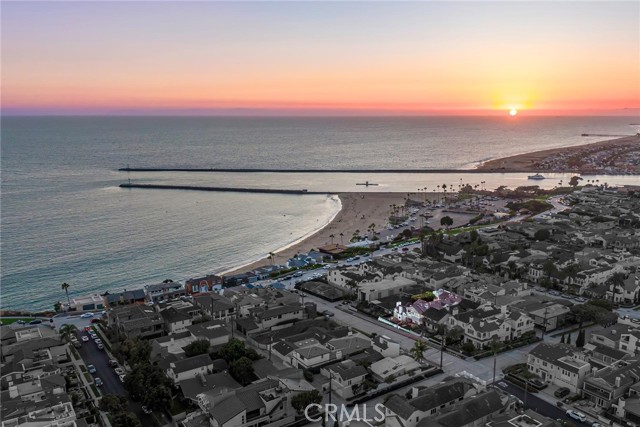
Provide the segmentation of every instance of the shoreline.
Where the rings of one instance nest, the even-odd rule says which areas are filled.
[[[366,192],[364,193],[336,193],[341,203],[341,208],[335,216],[323,227],[275,251],[274,264],[283,264],[298,253],[306,252],[331,243],[333,234],[333,242],[348,244],[355,231],[360,229],[360,235],[366,235],[368,226],[372,223],[376,225],[376,230],[382,229],[387,223],[390,206],[404,204],[407,192]],[[261,267],[270,265],[270,261],[267,256],[261,259],[216,274],[223,275],[231,275],[240,274]],[[439,197],[439,194],[428,194],[428,199]],[[342,239],[339,233],[343,234]]]
[[[561,173],[583,173],[616,174],[605,169],[607,162],[600,159],[602,166],[595,166],[587,163],[585,159],[590,155],[598,154],[608,156],[614,159],[620,156],[620,152],[629,153],[640,152],[640,135],[630,135],[622,137],[594,142],[587,144],[543,150],[488,160],[478,164],[474,170],[489,173],[493,172],[500,173],[523,173],[538,172]],[[629,171],[621,171],[620,174],[629,174]]]

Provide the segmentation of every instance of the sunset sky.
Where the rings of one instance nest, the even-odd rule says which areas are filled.
[[[503,114],[513,107],[526,114],[638,114],[640,106],[640,2],[431,2],[415,3],[359,2],[348,3],[290,2],[4,2],[2,8],[2,114]]]

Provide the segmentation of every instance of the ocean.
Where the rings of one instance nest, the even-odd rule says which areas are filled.
[[[432,174],[315,174],[129,173],[116,171],[123,167],[316,168],[360,169],[443,168],[469,169],[481,161],[536,150],[588,143],[607,138],[580,137],[582,133],[623,135],[635,132],[631,117],[518,117],[514,120],[506,117],[316,118],[144,117],[9,117],[2,119],[1,191],[1,308],[6,309],[46,309],[66,297],[59,284],[69,282],[71,296],[136,288],[168,279],[179,280],[225,270],[259,259],[316,231],[330,221],[341,208],[337,196],[221,193],[121,189],[117,186],[131,178],[131,182],[306,189],[324,191],[412,191],[438,183],[486,182],[486,187],[527,183],[526,174]],[[640,177],[597,177],[610,183],[640,183]],[[367,180],[381,184],[376,188],[355,187],[355,183]],[[543,183],[554,186],[556,178]],[[557,175],[558,180],[569,176]]]

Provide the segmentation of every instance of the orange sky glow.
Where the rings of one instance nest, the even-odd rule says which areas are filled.
[[[175,3],[135,4],[129,8],[152,10],[151,16],[133,13],[127,18],[101,4],[51,3],[34,13],[33,6],[10,2],[3,13],[3,53],[2,112],[18,114],[84,114],[181,112],[210,113],[246,110],[261,112],[408,114],[504,114],[514,107],[524,114],[638,114],[640,103],[640,24],[637,20],[638,3],[620,3],[617,11],[602,13],[595,4],[569,3],[549,12],[527,3],[493,3],[440,5],[426,4],[378,5],[365,13],[358,4],[275,4],[280,13],[252,4],[203,3],[184,6]],[[352,19],[362,12],[369,21],[352,22],[343,16],[350,13]],[[176,20],[175,28],[169,24],[169,17]],[[628,18],[635,10],[636,20]],[[128,2],[114,9],[127,8]]]

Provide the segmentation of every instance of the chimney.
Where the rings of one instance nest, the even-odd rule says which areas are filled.
[[[616,388],[620,388],[621,381],[621,377],[619,376],[618,375],[615,379],[615,386]]]

